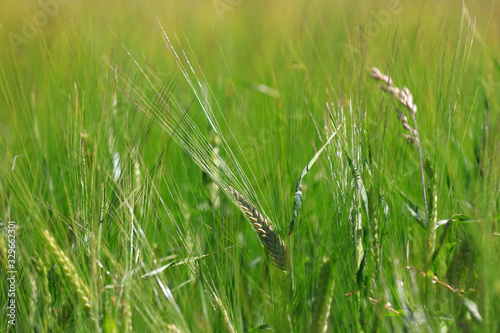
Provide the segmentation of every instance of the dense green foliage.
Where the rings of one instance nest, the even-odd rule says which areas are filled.
[[[287,332],[328,331],[500,331],[500,111],[500,10],[490,1],[299,1],[131,1],[69,1],[45,0],[0,3],[0,331],[102,331]],[[406,141],[398,112],[406,114],[410,127],[416,127],[410,114],[370,76],[373,65],[391,76],[397,87],[407,86],[414,98],[422,155],[422,169],[417,144]],[[286,272],[275,266],[265,239],[272,231],[252,227],[231,194],[234,187],[250,201],[244,204],[261,211],[287,247]],[[15,297],[9,294],[9,226],[16,224]],[[302,171],[334,132],[338,131],[303,179],[300,212],[294,209],[296,187]],[[16,300],[16,328],[9,324],[7,305]],[[295,214],[293,233],[288,231]]]

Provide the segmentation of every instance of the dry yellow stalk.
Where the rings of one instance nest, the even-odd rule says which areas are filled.
[[[394,85],[392,80],[389,76],[384,74],[377,68],[373,67],[371,75],[374,79],[384,82],[386,84],[379,87],[384,91],[391,94],[409,111],[413,119],[414,125],[414,129],[409,125],[406,116],[400,112],[399,118],[402,123],[403,127],[409,131],[411,135],[403,135],[409,143],[415,143],[418,149],[423,193],[426,217],[426,221],[429,222],[429,217],[424,173],[423,166],[422,149],[420,144],[420,140],[416,117],[417,107],[413,102],[413,97],[408,88],[406,87],[400,89]]]

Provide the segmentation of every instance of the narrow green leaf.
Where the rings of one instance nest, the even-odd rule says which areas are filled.
[[[337,132],[336,130],[327,141],[316,153],[310,161],[303,170],[301,175],[297,183],[296,187],[296,191],[294,195],[294,200],[293,219],[289,227],[289,236],[293,233],[295,224],[302,204],[302,180],[312,167],[320,155],[331,141]]]

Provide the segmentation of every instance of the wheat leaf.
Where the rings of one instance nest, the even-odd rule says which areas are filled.
[[[296,191],[294,195],[294,200],[293,219],[289,227],[289,236],[293,233],[295,223],[298,217],[298,214],[301,208],[302,202],[302,180],[312,167],[323,151],[333,138],[337,132],[336,130],[327,141],[316,153],[310,161],[303,170],[299,179],[296,186]]]

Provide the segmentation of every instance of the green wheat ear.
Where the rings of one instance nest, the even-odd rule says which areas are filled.
[[[242,195],[232,187],[228,187],[232,195],[248,218],[255,230],[269,255],[273,264],[281,270],[286,271],[286,258],[287,252],[286,245],[272,227],[268,218],[264,215]]]

